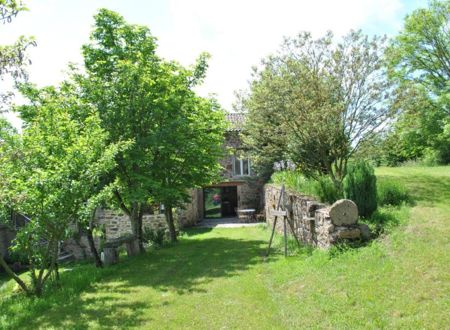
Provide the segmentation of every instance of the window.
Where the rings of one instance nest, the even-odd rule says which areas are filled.
[[[251,173],[251,167],[250,160],[248,159],[240,159],[234,156],[233,161],[233,175],[236,176],[249,176]]]

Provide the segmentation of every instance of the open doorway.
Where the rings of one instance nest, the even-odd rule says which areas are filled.
[[[232,217],[236,216],[237,202],[237,186],[226,186],[224,187],[216,187],[204,188],[204,212],[205,218],[215,218]]]

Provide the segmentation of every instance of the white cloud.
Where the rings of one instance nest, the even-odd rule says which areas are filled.
[[[234,99],[233,92],[238,89],[245,88],[250,77],[251,67],[258,64],[262,58],[276,51],[282,40],[283,36],[292,35],[304,30],[311,31],[316,37],[331,29],[336,35],[344,34],[350,29],[369,27],[371,31],[384,32],[398,29],[402,19],[400,14],[404,7],[400,0],[282,0],[278,1],[232,0],[222,1],[200,0],[170,0],[166,2],[151,1],[93,0],[66,1],[43,0],[29,3],[30,12],[19,15],[13,24],[1,26],[0,44],[12,41],[20,34],[35,35],[39,46],[31,52],[33,63],[30,70],[32,81],[40,85],[54,84],[61,80],[68,61],[81,61],[80,46],[87,41],[92,22],[92,16],[98,8],[104,6],[122,13],[129,22],[148,25],[159,41],[159,53],[166,58],[178,61],[185,65],[194,63],[197,56],[203,51],[209,52],[212,56],[207,78],[200,90],[201,94],[215,93],[224,107],[229,110]]]
[[[316,37],[331,29],[337,35],[345,34],[350,29],[357,29],[370,22],[375,22],[383,27],[381,34],[386,27],[397,24],[397,15],[402,6],[398,0],[303,1],[245,1],[231,0],[222,2],[203,0],[194,1],[172,0],[170,4],[173,28],[160,38],[160,52],[165,56],[176,59],[185,64],[192,63],[197,55],[202,51],[209,51],[212,55],[209,73],[201,93],[216,92],[221,103],[226,109],[230,109],[234,98],[233,92],[238,89],[245,88],[250,75],[251,67],[258,64],[262,58],[276,51],[284,36],[293,35],[304,30],[311,31]]]

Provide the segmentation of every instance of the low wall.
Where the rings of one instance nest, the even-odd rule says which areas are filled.
[[[361,238],[361,231],[359,225],[357,224],[358,216],[356,204],[349,200],[340,200],[331,206],[318,202],[315,198],[287,190],[284,195],[284,204],[287,208],[288,220],[293,226],[295,235],[304,243],[321,248],[327,248],[342,240]],[[267,223],[272,226],[275,218],[271,213],[277,206],[281,191],[280,187],[270,184],[265,186],[265,213]],[[278,219],[276,228],[278,232],[283,232],[283,219]],[[291,232],[288,225],[288,232]]]
[[[131,222],[128,216],[119,211],[107,210],[100,210],[97,214],[98,224],[104,224],[106,233],[106,241],[116,239],[127,234],[132,234]],[[166,222],[164,214],[147,214],[143,216],[143,228],[149,228],[166,227]]]
[[[189,190],[190,202],[185,204],[183,208],[177,208],[177,210],[174,214],[177,218],[178,222],[184,227],[194,226],[203,216],[202,212],[203,208],[203,198],[202,189],[196,188]]]

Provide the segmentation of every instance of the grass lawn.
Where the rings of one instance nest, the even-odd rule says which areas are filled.
[[[377,168],[378,180],[398,180],[406,185],[416,201],[414,207],[388,208],[380,210],[397,225],[389,227],[386,234],[365,247],[354,249],[323,251],[304,248],[287,258],[282,257],[280,241],[278,245],[279,251],[265,261],[261,256],[266,246],[270,232],[262,227],[231,229],[205,229],[188,231],[178,244],[132,258],[123,258],[118,265],[99,271],[89,264],[81,264],[65,269],[62,275],[63,288],[46,294],[44,298],[31,300],[18,295],[11,295],[12,282],[0,276],[0,328],[132,328],[245,328],[260,329],[293,328],[424,328],[445,329],[450,325],[450,167],[422,168]]]

